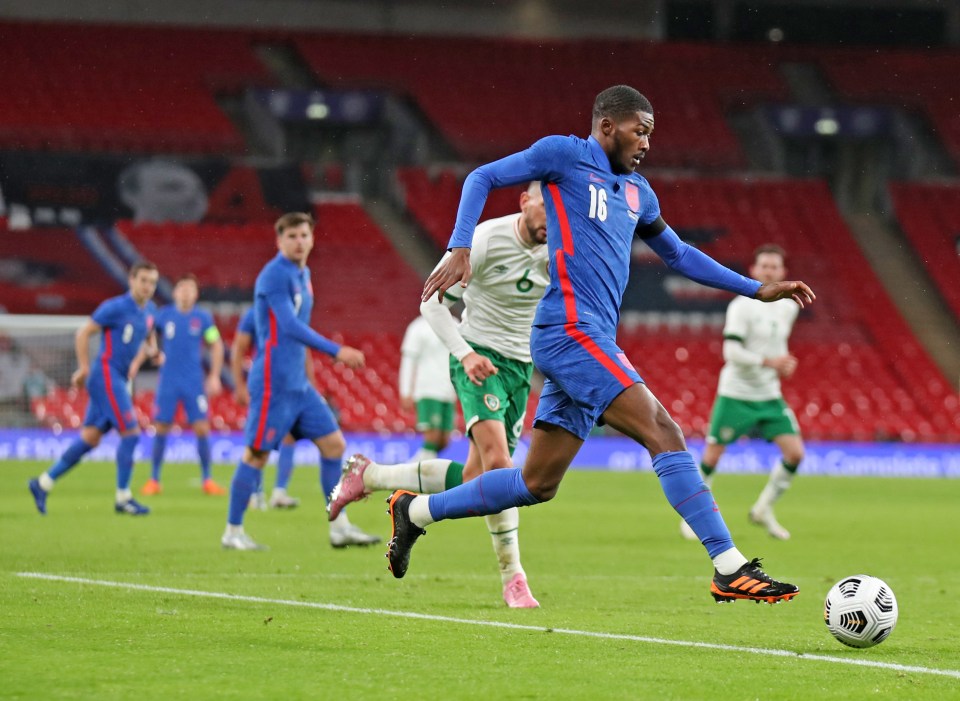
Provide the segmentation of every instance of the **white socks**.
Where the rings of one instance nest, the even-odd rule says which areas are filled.
[[[493,542],[493,547],[498,559],[502,582],[505,586],[517,573],[524,573],[520,560],[518,533],[519,519],[519,511],[517,507],[513,507],[496,514],[488,515],[484,517]]]
[[[335,520],[329,522],[329,526],[331,530],[337,530],[345,528],[351,525],[351,523],[348,518],[346,511],[341,511]]]
[[[48,492],[52,490],[54,486],[55,482],[49,475],[46,471],[38,477],[38,482],[40,486],[44,491]]]
[[[429,509],[429,497],[420,495],[414,498],[411,502],[409,508],[409,517],[413,524],[422,528],[434,522]]]
[[[429,494],[440,492],[445,488],[447,471],[452,461],[444,459],[433,459],[388,466],[372,463],[364,470],[363,478],[364,486],[371,491],[400,489]]]
[[[131,490],[129,488],[125,489],[116,489],[116,504],[124,504],[132,499],[133,495]]]
[[[713,558],[713,563],[716,570],[722,575],[729,575],[734,573],[748,561],[737,548],[733,547]]]
[[[785,468],[782,461],[778,461],[771,471],[768,481],[757,500],[752,510],[761,513],[768,511],[780,497],[791,485],[794,475]]]

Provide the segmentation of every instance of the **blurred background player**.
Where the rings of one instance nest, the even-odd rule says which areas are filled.
[[[314,298],[307,260],[314,243],[314,219],[307,213],[291,212],[280,217],[275,224],[278,253],[261,271],[255,283],[254,308],[257,339],[263,350],[256,356],[250,375],[250,411],[245,424],[245,451],[232,480],[227,525],[221,540],[223,548],[241,550],[264,549],[243,531],[243,517],[269,455],[288,434],[313,441],[320,450],[320,481],[326,499],[340,478],[345,441],[329,405],[307,380],[305,355],[310,348],[326,353],[354,370],[365,364],[364,353],[354,348],[337,344],[316,332],[309,325]],[[379,542],[379,537],[367,534],[349,522],[345,512],[328,524],[331,546],[367,545]]]
[[[351,458],[331,502],[331,516],[339,507],[376,489],[407,489],[424,493],[438,492],[477,477],[485,471],[513,466],[512,457],[523,428],[533,367],[530,351],[530,333],[536,308],[548,284],[546,214],[540,184],[534,181],[520,197],[520,213],[485,221],[477,226],[470,258],[472,275],[469,287],[453,286],[445,292],[442,304],[431,298],[421,304],[421,313],[449,351],[449,371],[462,407],[471,446],[465,467],[447,460],[420,461],[398,466],[380,466],[358,455]],[[535,608],[540,605],[529,590],[525,570],[521,567],[518,538],[519,510],[514,507],[485,517],[499,563],[505,603],[512,608]],[[465,308],[459,328],[447,309],[462,298]]]
[[[128,277],[129,292],[102,302],[76,334],[75,349],[78,367],[70,380],[75,387],[88,389],[89,400],[79,439],[72,443],[51,468],[28,483],[39,513],[46,514],[46,499],[55,482],[72,469],[84,456],[98,445],[103,435],[114,427],[121,437],[116,456],[117,466],[117,482],[115,509],[118,514],[147,515],[150,510],[133,499],[130,488],[134,454],[141,433],[127,383],[144,358],[159,356],[153,328],[156,310],[152,300],[160,276],[154,263],[142,261],[131,266]],[[91,337],[101,331],[100,349],[95,362],[91,367],[89,347]]]
[[[196,437],[203,492],[209,495],[223,495],[227,491],[211,478],[210,426],[207,416],[209,407],[208,398],[219,395],[222,390],[220,375],[223,367],[224,347],[219,331],[210,313],[196,306],[199,295],[198,279],[190,273],[180,277],[175,283],[172,294],[174,303],[160,308],[157,314],[156,325],[165,359],[160,371],[156,395],[155,434],[152,453],[152,475],[140,492],[146,496],[162,494],[161,474],[167,441],[176,413],[178,405],[182,406]],[[209,370],[204,378],[202,350],[205,344],[209,349]]]
[[[410,323],[406,330],[401,346],[401,360],[399,372],[399,386],[401,409],[416,412],[416,429],[423,439],[423,444],[413,459],[417,461],[435,458],[449,444],[449,436],[454,424],[454,406],[456,395],[450,379],[449,351],[423,316],[419,316]]]
[[[245,357],[251,352],[254,357],[259,353],[259,345],[257,341],[253,307],[251,307],[243,316],[238,326],[231,346],[230,361],[230,368],[234,386],[234,399],[240,406],[249,407],[250,397],[244,366]],[[262,470],[259,474],[260,480],[257,491],[252,495],[250,507],[264,510],[268,506],[281,509],[292,509],[299,506],[300,500],[287,494],[287,488],[294,468],[295,440],[292,436],[286,435],[278,448],[277,474],[274,488],[268,503],[263,490]],[[316,388],[313,370],[311,353],[305,353],[307,380]]]
[[[757,428],[766,440],[775,442],[781,452],[781,458],[772,469],[768,482],[748,514],[750,521],[765,528],[772,537],[785,540],[791,535],[775,518],[773,505],[790,485],[804,455],[804,447],[796,417],[783,398],[780,379],[790,377],[797,368],[798,359],[789,353],[787,343],[800,308],[788,298],[770,303],[738,296],[728,306],[723,334],[723,355],[725,363],[720,375],[706,445],[700,467],[705,483],[711,487],[713,475],[726,446]],[[764,283],[775,283],[784,280],[787,273],[784,248],[773,244],[767,244],[756,248],[749,272],[752,277]],[[681,521],[681,532],[689,539],[697,538],[685,521]]]

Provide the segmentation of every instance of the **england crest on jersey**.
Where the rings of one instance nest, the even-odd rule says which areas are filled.
[[[625,196],[628,207],[634,212],[639,212],[640,208],[640,192],[638,187],[634,183],[627,182],[625,188]]]

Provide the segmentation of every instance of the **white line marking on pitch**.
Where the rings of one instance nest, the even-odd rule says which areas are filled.
[[[385,616],[544,633],[553,633],[610,640],[619,640],[643,643],[746,653],[759,655],[817,661],[905,672],[960,678],[960,670],[941,669],[804,653],[798,653],[787,650],[769,649],[704,642],[665,639],[653,637],[517,624],[504,622],[467,619],[421,613],[356,607],[316,602],[276,599],[197,590],[183,589],[123,582],[98,580],[33,572],[18,572],[16,576],[42,580],[83,584],[129,590],[172,594],[177,595],[307,608],[350,613],[370,614]]]

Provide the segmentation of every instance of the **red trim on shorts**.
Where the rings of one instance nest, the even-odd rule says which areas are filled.
[[[624,387],[629,387],[636,383],[613,359],[603,353],[603,352],[593,339],[573,324],[565,324],[565,332],[578,343],[592,356],[606,368]]]
[[[261,450],[265,429],[272,388],[271,383],[271,364],[272,348],[277,345],[277,332],[276,319],[272,309],[268,309],[269,323],[269,333],[264,346],[264,390],[261,403],[259,420],[253,448],[257,450]]]
[[[112,342],[111,329],[108,328],[104,330],[104,352],[101,357],[102,372],[104,377],[105,388],[110,405],[114,413],[119,432],[123,432],[128,429],[125,423],[113,390],[111,373],[109,361],[112,357]]]

